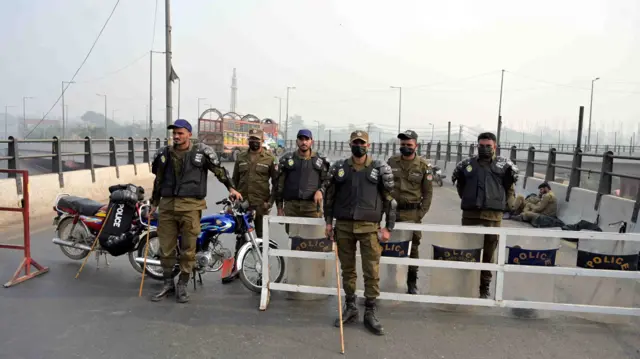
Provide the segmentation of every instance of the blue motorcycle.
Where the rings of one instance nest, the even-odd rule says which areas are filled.
[[[202,274],[209,272],[216,272],[220,270],[225,259],[233,257],[232,251],[223,246],[219,238],[220,234],[236,234],[236,241],[245,242],[237,252],[236,265],[241,282],[250,290],[259,293],[262,286],[262,250],[263,240],[256,236],[254,228],[254,212],[248,210],[248,202],[240,203],[235,203],[226,198],[215,203],[224,206],[223,210],[218,214],[208,215],[201,218],[201,232],[197,239],[196,248],[196,262],[193,275],[194,285],[198,274],[200,284],[202,281]],[[163,280],[163,270],[160,264],[160,248],[157,234],[158,212],[154,212],[151,216],[150,224],[143,223],[147,225],[149,233],[149,250],[147,255],[146,272],[152,279]],[[270,267],[269,271],[272,281],[276,283],[281,282],[285,274],[285,262],[283,257],[279,256],[269,260]],[[143,264],[146,244],[138,247],[137,263]],[[150,205],[141,206],[140,217],[146,221]],[[179,267],[177,263],[172,272],[173,277],[179,274]],[[269,240],[270,248],[277,249],[278,245],[273,240]],[[146,241],[146,232],[141,234],[142,241]],[[180,245],[177,245],[177,256],[180,256]],[[178,237],[179,244],[182,237]]]

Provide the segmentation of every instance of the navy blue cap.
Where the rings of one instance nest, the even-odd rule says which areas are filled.
[[[182,119],[179,119],[175,121],[174,124],[168,126],[167,129],[172,129],[183,128],[189,131],[190,132],[192,132],[192,127],[190,123],[186,120]]]
[[[313,139],[311,130],[306,129],[302,129],[298,131],[297,136],[298,137],[302,136],[306,137],[310,139]]]

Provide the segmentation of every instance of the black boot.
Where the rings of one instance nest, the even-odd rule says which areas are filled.
[[[481,283],[479,289],[479,293],[480,293],[479,297],[483,299],[486,299],[490,297],[490,281],[487,281],[481,280]]]
[[[358,309],[356,305],[356,295],[346,295],[344,307],[342,315],[342,320],[343,324],[348,324],[354,322],[358,320],[359,313]],[[336,327],[340,327],[340,318],[337,318],[334,323]]]
[[[417,283],[416,285],[417,279],[417,270],[413,270],[410,268],[407,275],[407,293],[410,294],[418,294]]]
[[[186,276],[181,274],[180,278],[177,284],[176,299],[178,303],[187,303],[190,299],[186,289],[189,280],[189,276],[187,274]]]
[[[174,281],[172,275],[172,271],[165,269],[164,272],[164,284],[161,290],[157,293],[151,296],[151,301],[155,302],[160,301],[171,294],[175,293],[176,289]]]
[[[364,323],[365,327],[371,332],[377,335],[384,335],[384,330],[381,324],[378,320],[375,315],[376,307],[376,300],[374,299],[367,298],[365,302],[365,306]]]

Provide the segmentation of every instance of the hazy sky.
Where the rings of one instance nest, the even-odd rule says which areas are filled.
[[[231,73],[234,66],[238,72],[238,112],[278,119],[278,100],[273,96],[284,96],[286,86],[297,86],[290,96],[290,114],[300,114],[307,123],[322,121],[335,128],[370,122],[396,128],[398,113],[398,91],[388,86],[403,86],[402,128],[427,128],[428,121],[445,128],[447,120],[454,124],[477,125],[493,130],[496,125],[501,69],[506,69],[502,118],[508,128],[523,129],[546,125],[562,130],[576,126],[579,105],[584,105],[588,114],[591,79],[601,77],[595,88],[593,119],[595,129],[637,131],[640,115],[640,4],[637,0],[517,1],[414,1],[290,0],[252,1],[172,0],[173,64],[182,81],[181,118],[196,119],[197,97],[207,97],[201,104],[229,110]],[[82,61],[116,0],[0,0],[0,106],[15,105],[10,111],[21,115],[23,95],[37,97],[27,102],[27,112],[36,116],[48,111],[58,97],[62,80],[69,80]],[[143,121],[148,100],[149,62],[148,54],[155,33],[155,50],[164,51],[164,0],[159,0],[156,26],[153,32],[155,0],[122,0],[92,54],[65,96],[72,118],[88,110],[103,112],[103,99],[95,93],[108,93],[109,115],[114,108],[117,121]],[[154,121],[164,121],[164,56],[154,54]],[[177,86],[174,86],[174,118],[177,114]],[[60,116],[59,104],[51,115]]]

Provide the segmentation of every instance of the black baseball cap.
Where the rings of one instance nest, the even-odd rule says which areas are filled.
[[[416,140],[418,139],[418,135],[415,131],[411,130],[407,130],[403,132],[399,134],[398,134],[397,138],[403,140],[412,139]]]
[[[174,129],[183,128],[187,130],[191,133],[192,131],[192,127],[190,123],[186,120],[182,119],[179,119],[175,121],[174,124],[168,126],[167,129],[173,130]]]

